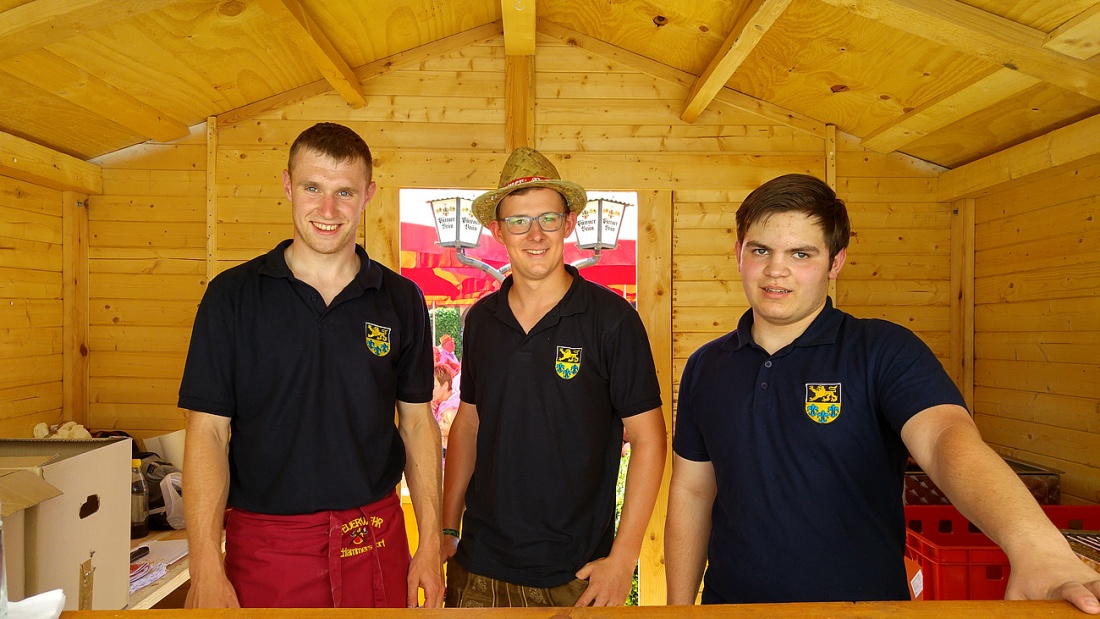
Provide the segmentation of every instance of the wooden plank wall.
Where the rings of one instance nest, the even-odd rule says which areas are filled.
[[[38,423],[57,424],[63,419],[63,219],[63,192],[0,176],[0,436],[30,437],[32,428]]]
[[[138,437],[154,436],[184,427],[184,414],[175,405],[193,317],[206,284],[206,133],[200,125],[188,136],[170,144],[144,144],[94,160],[103,167],[104,195],[89,197],[89,405],[88,426],[97,429],[123,429]]]
[[[1091,164],[1058,175],[975,200],[975,413],[984,438],[1003,453],[1063,471],[1061,486],[1063,503],[1100,503],[1100,353],[1100,259],[1095,250],[1100,241],[1100,165]]]
[[[850,241],[847,260],[838,279],[836,305],[855,316],[886,319],[910,328],[928,345],[946,367],[950,367],[951,205],[936,202],[936,181],[942,168],[899,155],[886,156],[864,151],[850,138],[840,136],[837,157],[838,195],[846,201],[852,222],[853,237]]]
[[[361,133],[373,149],[379,191],[366,215],[360,239],[374,258],[392,266],[397,255],[397,191],[402,187],[486,188],[495,186],[505,153],[505,58],[501,36],[365,82],[368,105],[353,111],[335,93],[308,99],[236,124],[215,124],[208,141],[202,126],[175,144],[138,146],[101,159],[105,195],[92,198],[90,210],[90,422],[94,427],[121,427],[141,437],[183,427],[183,412],[174,406],[191,322],[209,274],[261,254],[291,234],[290,212],[279,181],[290,143],[299,132],[318,121],[341,121]],[[665,257],[647,263],[647,280],[657,284],[640,288],[639,307],[655,344],[670,426],[675,391],[684,360],[697,346],[732,329],[745,306],[733,256],[735,208],[749,191],[770,178],[790,171],[835,176],[840,194],[849,200],[858,234],[837,292],[839,305],[861,315],[890,317],[914,329],[942,355],[946,349],[950,232],[946,206],[933,203],[936,170],[913,160],[867,154],[840,135],[836,153],[828,152],[825,138],[716,102],[691,126],[678,119],[688,88],[665,75],[657,76],[540,34],[535,62],[535,145],[555,161],[563,175],[591,189],[640,191],[639,255]],[[660,519],[654,519],[642,556],[642,601],[651,605],[664,602]],[[664,515],[663,495],[656,511]]]

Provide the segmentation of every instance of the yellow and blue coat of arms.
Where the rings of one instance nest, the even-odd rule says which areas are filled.
[[[556,373],[562,378],[567,380],[572,378],[578,374],[580,369],[582,348],[572,348],[558,345],[555,366]]]
[[[805,412],[811,419],[820,424],[829,424],[836,420],[841,412],[841,383],[807,383],[805,397]]]
[[[365,324],[365,339],[367,347],[375,356],[383,357],[391,350],[390,339],[391,328],[377,325],[369,322]]]

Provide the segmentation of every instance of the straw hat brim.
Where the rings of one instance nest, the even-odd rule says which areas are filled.
[[[569,210],[574,213],[580,213],[587,204],[587,194],[585,189],[578,184],[568,181],[556,179],[547,179],[531,181],[503,187],[484,193],[475,199],[472,206],[474,215],[483,226],[488,226],[490,222],[496,219],[498,207],[503,198],[511,193],[524,188],[541,187],[552,189],[564,196]]]

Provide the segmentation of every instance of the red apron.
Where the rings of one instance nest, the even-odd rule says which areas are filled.
[[[360,508],[301,515],[268,515],[237,509],[230,510],[226,521],[226,574],[235,588],[242,607],[405,607],[407,603],[407,578],[410,556],[400,501],[394,491],[381,500]]]

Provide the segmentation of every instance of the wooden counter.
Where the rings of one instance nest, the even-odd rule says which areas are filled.
[[[64,611],[60,619],[338,619],[351,618],[358,619],[453,619],[465,617],[472,619],[598,619],[670,619],[781,618],[816,619],[858,617],[868,619],[887,619],[910,618],[941,619],[954,617],[1007,619],[1040,617],[1081,619],[1089,617],[1065,602],[943,601],[915,602],[816,603],[669,607],[573,608],[538,609],[446,609],[438,610],[416,609],[289,609]]]

